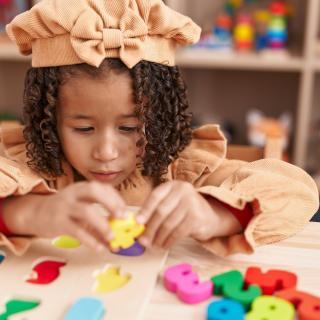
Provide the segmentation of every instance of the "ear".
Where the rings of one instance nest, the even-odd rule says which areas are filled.
[[[264,115],[261,111],[257,110],[251,110],[247,113],[246,120],[247,124],[250,125],[254,125],[260,122],[261,122],[264,117]]]
[[[279,120],[280,122],[284,127],[285,128],[289,131],[290,131],[292,123],[292,117],[290,113],[288,112],[285,113],[281,115]]]

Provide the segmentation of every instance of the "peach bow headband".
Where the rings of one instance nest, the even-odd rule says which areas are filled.
[[[8,35],[18,46],[22,54],[27,55],[32,54],[32,66],[37,67],[55,66],[85,63],[98,67],[106,57],[119,57],[130,69],[141,60],[145,60],[170,65],[175,65],[175,53],[177,43],[184,45],[195,43],[200,38],[201,29],[189,18],[171,9],[160,0],[43,0],[31,9],[17,16],[6,28]]]

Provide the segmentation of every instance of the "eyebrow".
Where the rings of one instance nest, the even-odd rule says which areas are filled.
[[[66,117],[67,119],[82,120],[89,120],[93,119],[93,117],[85,115],[80,114],[77,114],[73,115],[67,115]],[[120,118],[137,118],[137,115],[135,114],[124,114],[120,115]]]
[[[123,114],[119,117],[124,118],[137,118],[137,114]]]

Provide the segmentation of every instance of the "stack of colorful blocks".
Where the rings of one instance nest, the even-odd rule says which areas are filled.
[[[294,320],[297,312],[299,320],[320,320],[320,298],[311,294],[297,290],[297,277],[294,273],[282,270],[273,270],[263,273],[259,267],[249,267],[246,272],[244,278],[240,271],[233,270],[214,276],[208,281],[200,282],[197,274],[193,272],[190,264],[183,263],[168,268],[165,272],[164,277],[164,284],[167,290],[176,294],[181,301],[188,304],[196,304],[207,300],[215,296],[223,296],[223,300],[215,300],[208,305],[207,310],[207,320]]]

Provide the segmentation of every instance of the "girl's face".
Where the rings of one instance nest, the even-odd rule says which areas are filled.
[[[110,72],[106,78],[97,80],[84,75],[68,80],[59,90],[59,104],[57,111],[58,132],[64,153],[66,158],[73,168],[87,180],[97,180],[117,186],[129,176],[135,169],[141,155],[141,149],[137,147],[137,143],[141,138],[141,123],[135,114],[135,107],[130,75],[124,74],[117,74]]]

